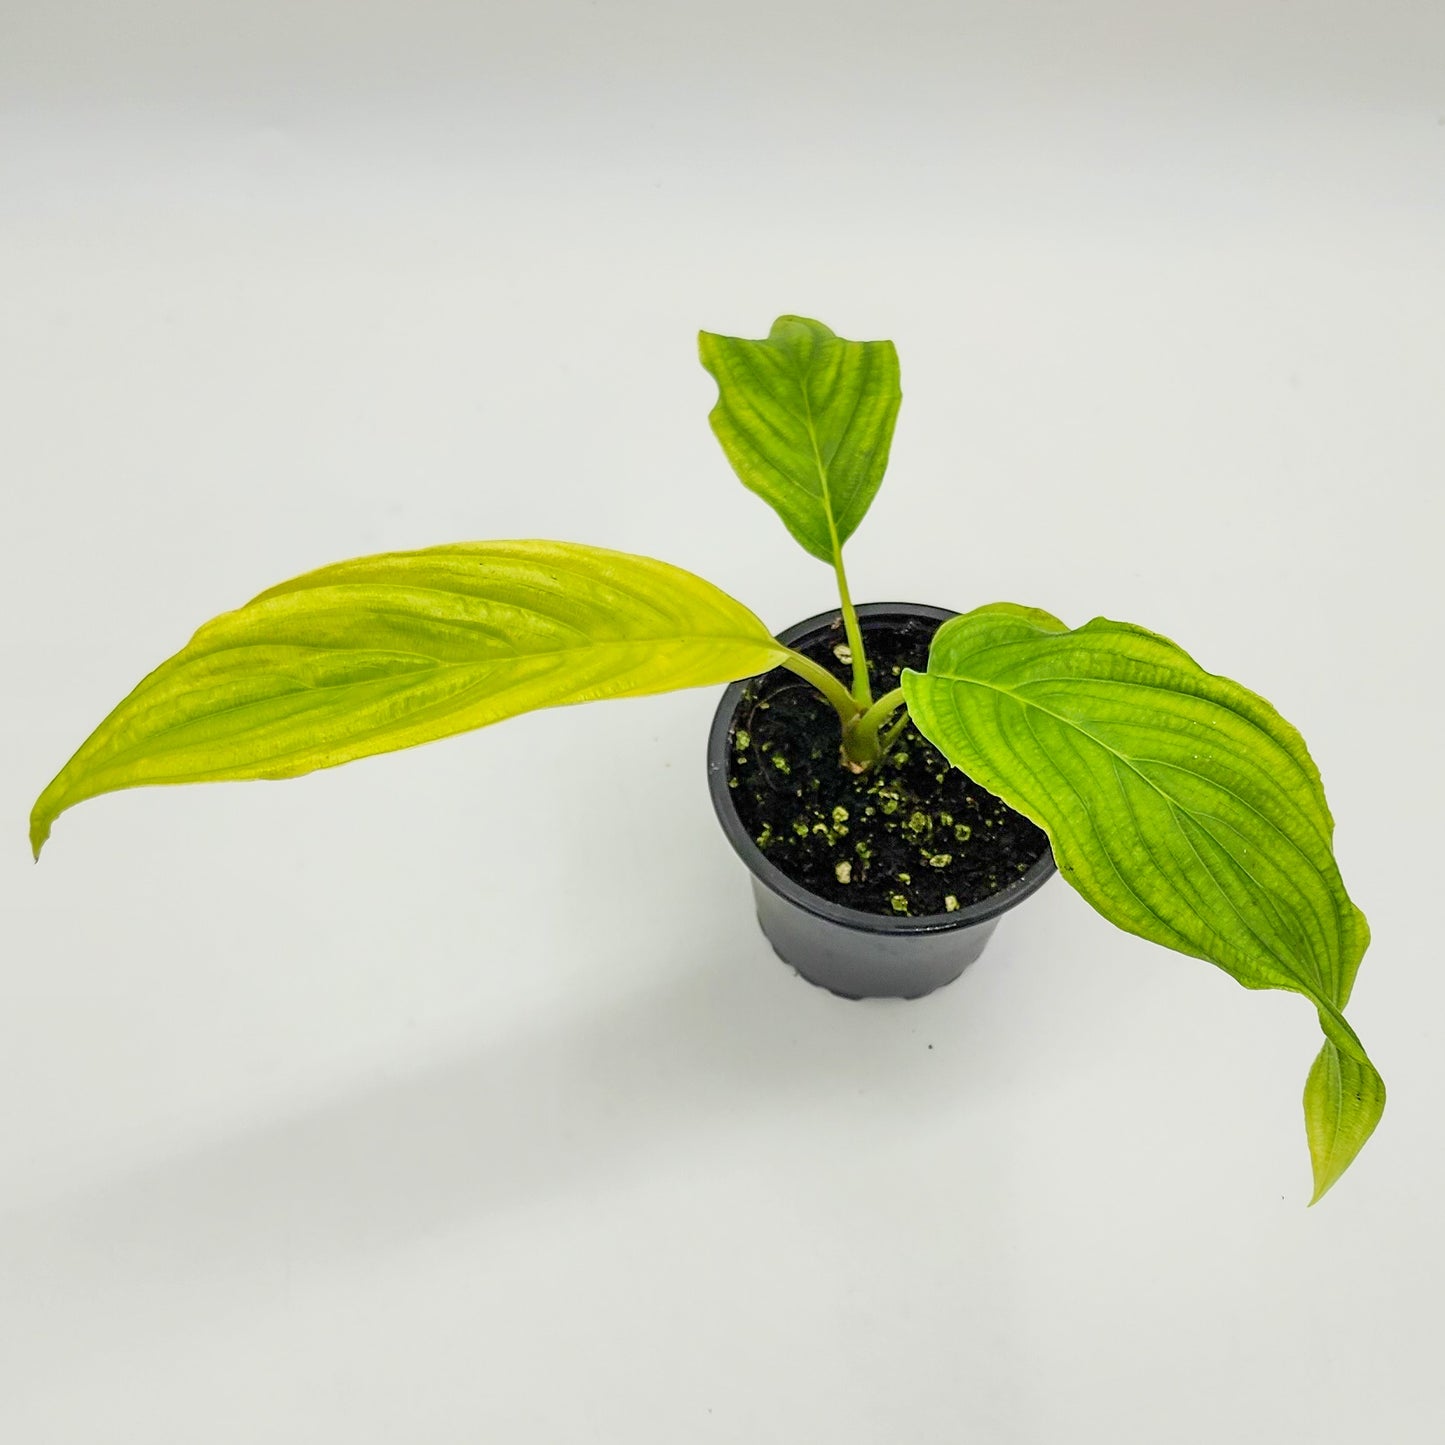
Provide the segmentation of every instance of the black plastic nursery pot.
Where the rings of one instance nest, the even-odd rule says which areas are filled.
[[[936,755],[911,726],[871,778],[860,780],[841,766],[838,717],[810,686],[785,668],[727,687],[714,718],[708,744],[709,788],[723,832],[749,870],[759,924],[778,956],[808,981],[846,998],[918,998],[954,981],[982,952],[1000,917],[1032,895],[1056,870],[1045,834]],[[955,612],[916,604],[878,603],[857,608],[877,696],[895,686],[901,666],[923,669],[931,636]],[[837,610],[802,621],[778,636],[848,681],[846,638]]]

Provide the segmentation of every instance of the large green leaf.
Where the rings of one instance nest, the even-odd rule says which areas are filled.
[[[897,354],[890,341],[857,342],[841,339],[820,322],[786,315],[775,322],[767,340],[751,340],[700,333],[700,359],[718,383],[719,398],[709,417],[712,426],[740,480],[772,505],[795,538],[816,558],[835,564],[843,543],[859,525],[880,485],[886,466],[901,395]]]
[[[1332,850],[1333,824],[1318,773],[1299,734],[1263,699],[1228,679],[1207,673],[1173,642],[1136,626],[1099,619],[1073,631],[1045,612],[998,603],[945,623],[934,639],[927,673],[904,672],[903,686],[909,710],[921,731],[956,764],[1048,832],[1061,874],[1111,922],[1140,936],[1215,963],[1248,987],[1292,989],[1315,1003],[1327,1041],[1306,1089],[1307,1126],[1318,1197],[1338,1178],[1372,1131],[1384,1106],[1384,1086],[1342,1014],[1370,933],[1345,891]]]
[[[355,559],[298,577],[205,624],[183,650],[149,675],[100,725],[37,801],[31,817],[31,841],[36,857],[60,812],[97,794],[142,785],[291,776],[446,736],[538,708],[726,682],[769,670],[786,652],[751,612],[701,578],[658,561],[591,547],[540,540],[462,544]]]

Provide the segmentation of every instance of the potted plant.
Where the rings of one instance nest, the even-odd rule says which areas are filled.
[[[353,559],[286,581],[205,625],[112,711],[39,797],[29,823],[36,858],[61,812],[95,795],[141,785],[290,776],[443,737],[537,708],[729,682],[709,739],[709,785],[727,836],[752,870],[761,923],[775,947],[807,976],[844,994],[918,994],[949,980],[975,955],[999,916],[1058,871],[1102,916],[1123,929],[1217,965],[1247,987],[1291,989],[1315,1006],[1325,1040],[1304,1087],[1315,1201],[1342,1175],[1380,1119],[1385,1087],[1343,1014],[1369,934],[1338,873],[1322,782],[1299,734],[1259,695],[1202,669],[1176,644],[1140,627],[1098,618],[1074,630],[1042,610],[997,602],[960,615],[910,604],[853,606],[842,549],[865,515],[885,472],[901,394],[893,344],[844,340],[816,321],[782,316],[764,341],[701,334],[701,359],[719,386],[710,423],[739,478],[773,507],[799,544],[834,570],[840,607],[774,637],[753,612],[700,578],[655,559],[545,540],[467,543]]]

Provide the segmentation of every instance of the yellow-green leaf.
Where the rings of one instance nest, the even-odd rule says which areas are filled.
[[[765,341],[700,333],[700,357],[718,384],[720,396],[708,419],[732,466],[745,485],[769,502],[804,549],[824,561],[835,565],[842,545],[862,520],[883,478],[901,398],[897,353],[891,341],[854,342],[839,337],[820,322],[794,316],[779,317]]]
[[[1344,1172],[1371,1135],[1385,1107],[1385,1085],[1368,1058],[1344,1053],[1328,1037],[1309,1073],[1304,1094],[1304,1112],[1314,1177],[1314,1193],[1310,1203],[1317,1202]]]
[[[93,733],[36,802],[31,819],[31,842],[37,856],[60,812],[98,794],[142,785],[286,777],[426,742],[543,707],[721,683],[767,671],[785,652],[752,612],[699,577],[656,560],[585,546],[540,540],[462,544],[355,559],[300,576],[205,624],[185,648],[145,678]]]
[[[921,731],[959,767],[1047,830],[1061,874],[1104,916],[1125,930],[1216,964],[1248,987],[1291,989],[1315,1002],[1329,1043],[1311,1078],[1305,1101],[1318,1195],[1338,1178],[1373,1129],[1384,1105],[1384,1087],[1342,1014],[1369,938],[1367,923],[1346,893],[1332,849],[1333,824],[1319,776],[1300,735],[1265,700],[1231,680],[1205,672],[1175,643],[1138,627],[1099,618],[1073,631],[1045,612],[997,603],[946,623],[934,638],[927,674],[903,674],[908,709]]]

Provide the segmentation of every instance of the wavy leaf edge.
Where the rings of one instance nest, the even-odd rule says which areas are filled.
[[[797,542],[817,559],[836,566],[843,545],[865,517],[885,474],[902,397],[896,349],[891,341],[854,341],[839,336],[821,322],[794,314],[777,317],[767,338],[756,340],[703,331],[698,336],[699,358],[719,388],[709,419],[712,430],[740,481],[773,508]]]
[[[1263,698],[1220,674],[1208,673],[1172,640],[1135,625],[1097,618],[1074,630],[1044,610],[997,602],[952,619],[935,636],[927,672],[904,671],[902,683],[909,711],[922,732],[955,764],[1040,826],[1049,835],[1062,876],[1106,919],[1129,932],[1214,964],[1246,986],[1299,992],[1315,1004],[1327,1040],[1306,1084],[1306,1113],[1316,1201],[1338,1180],[1373,1131],[1384,1108],[1384,1084],[1342,1012],[1369,939],[1368,923],[1346,894],[1333,854],[1333,824],[1317,769],[1299,733]],[[1038,739],[1031,716],[1016,726],[1016,740],[1002,738],[1009,726],[1000,710],[986,739],[988,708],[968,692],[999,692],[994,675],[1013,667],[1024,676],[1040,661],[1115,666],[1121,646],[1150,650],[1155,662],[1179,669],[1186,684],[1177,695],[1206,707],[1234,708],[1238,722],[1259,731],[1261,756],[1290,759],[1273,819],[1259,811],[1257,832],[1268,839],[1271,822],[1299,853],[1290,870],[1255,853],[1249,864],[1298,891],[1285,901],[1245,872],[1257,896],[1231,895],[1212,870],[1222,859],[1195,849],[1194,856],[1222,900],[1215,921],[1187,935],[1147,906],[1150,884],[1134,879],[1139,910],[1132,915],[1118,901],[1130,888],[1100,887],[1096,854],[1106,856],[1118,873],[1121,860],[1084,830],[1100,831],[1079,788],[1099,788],[1100,767],[1085,781],[1087,757],[1059,761],[1080,739],[1056,740],[1053,753]],[[1248,948],[1231,953],[1209,943],[1232,909],[1241,936],[1272,917],[1276,944],[1308,940],[1320,955],[1288,973],[1273,959],[1256,971],[1243,964]],[[1106,685],[1130,683],[1082,672],[1072,676],[1037,676],[1033,681],[1056,692],[1079,683],[1075,696],[1110,703]],[[1337,925],[1336,955],[1324,922],[1313,933],[1295,910],[1307,895],[1317,908],[1328,897]],[[1123,865],[1146,858],[1158,878],[1180,863],[1146,842]],[[1238,763],[1221,742],[1207,762],[1221,772]],[[1204,768],[1196,772],[1200,787],[1228,791]],[[1343,1070],[1360,1086],[1325,1087]],[[1045,781],[1038,770],[1047,765],[1059,776]],[[967,711],[977,735],[970,737],[963,720]],[[1127,799],[1129,784],[1119,778],[1120,797]],[[1061,717],[1059,727],[1083,728]]]
[[[438,739],[540,708],[728,682],[767,671],[788,653],[751,611],[710,583],[670,563],[582,544],[524,540],[452,544],[348,559],[280,583],[202,625],[182,649],[147,675],[100,723],[37,799],[30,818],[30,845],[37,861],[58,816],[88,798],[130,787],[189,782],[288,777]]]

